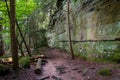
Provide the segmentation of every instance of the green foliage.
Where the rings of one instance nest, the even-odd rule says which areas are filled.
[[[98,72],[99,75],[106,76],[110,76],[111,75],[111,71],[109,69],[103,68],[104,69],[100,69]]]
[[[118,49],[114,49],[116,50],[106,50],[104,53],[103,51],[103,55],[102,53],[104,59],[115,62],[120,63],[120,50]]]
[[[2,76],[6,75],[10,73],[10,70],[7,68],[9,67],[3,64],[0,64],[0,76]]]
[[[22,20],[26,19],[28,15],[30,15],[33,11],[34,10],[36,9],[36,3],[32,0],[26,1],[28,0],[22,1],[24,0],[17,0],[16,5],[16,13],[17,11],[16,16],[18,20]]]
[[[4,55],[0,57],[1,58],[8,58],[12,56],[10,55]]]
[[[36,2],[35,4],[34,0],[16,0],[16,17],[18,21],[20,27],[23,33],[25,31],[25,27],[24,29],[25,26],[22,25],[24,25],[27,18],[36,8]],[[9,30],[10,25],[8,13],[6,5],[5,0],[1,0],[3,1],[0,0],[0,26],[1,24],[3,27],[3,29],[0,33],[1,35],[2,33],[4,44],[9,45],[10,43],[10,28]],[[9,4],[10,0],[6,0],[8,4],[8,7],[10,7]]]
[[[26,69],[26,68],[30,68],[30,61],[29,57],[21,57],[19,61],[19,63],[22,67]]]
[[[55,7],[55,5],[57,1],[58,0],[35,0],[36,4],[37,2],[37,7],[41,9],[41,11],[48,12],[49,9]]]
[[[39,32],[39,36],[40,34],[39,39],[39,44],[40,42],[39,47],[46,47],[47,45],[47,40],[45,34],[46,31],[41,29],[41,32]]]
[[[76,0],[74,0],[74,3],[78,1]]]
[[[118,62],[116,63],[120,63],[120,53],[115,53],[115,55],[113,57],[113,61]]]
[[[6,65],[2,64],[0,64],[0,71],[5,71],[7,67]]]
[[[48,47],[47,40],[46,35],[45,37],[45,32],[47,32],[43,29],[40,29],[40,31],[36,33],[33,33],[36,35],[35,40],[36,40],[34,44],[34,48],[36,52],[37,53],[38,53],[38,49],[41,47]]]
[[[120,53],[119,46],[119,42],[85,42],[81,44],[82,49],[81,47],[80,50],[80,56],[84,56],[88,59],[99,62],[115,62],[120,63]]]

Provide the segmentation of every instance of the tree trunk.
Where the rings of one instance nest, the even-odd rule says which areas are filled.
[[[24,56],[25,56],[23,52],[22,46],[19,42],[17,38],[17,41],[18,47],[21,52],[21,55]]]
[[[15,23],[16,19],[14,18],[16,18],[15,14],[16,16],[15,9],[15,0],[10,0],[10,26],[11,40],[11,47],[12,55],[13,67],[14,71],[18,71],[19,70],[18,57],[18,49],[16,36],[15,30],[16,32]]]
[[[29,56],[31,57],[31,53],[30,49],[27,44],[25,40],[21,30],[18,24],[17,18],[15,21],[20,34],[22,38],[26,48]]]
[[[2,39],[2,34],[0,34],[0,56],[3,56],[4,52],[3,43],[3,39],[2,41],[3,37]],[[0,33],[2,30],[2,25],[0,23]]]
[[[71,54],[73,60],[74,58],[73,48],[72,45],[71,38],[70,25],[70,14],[69,16],[70,9],[69,8],[70,0],[68,0],[68,4],[67,8],[68,6],[67,11],[68,23],[68,31],[69,43]]]
[[[31,57],[31,53],[29,47],[27,45],[22,33],[17,20],[15,17],[15,22],[19,31],[21,38],[22,38],[26,48],[29,56]],[[10,13],[9,8],[7,2],[7,0],[5,0],[6,5],[8,14],[9,18],[10,17]]]

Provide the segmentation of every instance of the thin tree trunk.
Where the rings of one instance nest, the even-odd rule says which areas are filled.
[[[13,68],[16,72],[17,71],[19,70],[18,55],[18,49],[16,36],[16,32],[14,31],[16,31],[15,24],[15,16],[16,18],[15,14],[16,16],[15,9],[15,0],[10,0],[10,26],[11,40],[11,48],[12,54]]]
[[[25,56],[23,52],[22,46],[21,45],[18,40],[17,38],[17,43],[19,46],[20,52],[21,50],[21,55],[24,56]]]
[[[70,9],[69,8],[70,0],[68,0],[67,8],[67,12],[68,22],[68,31],[69,43],[71,54],[72,59],[74,59],[73,47],[72,46],[71,38],[70,25],[70,14],[69,16]]]
[[[29,21],[29,17],[27,17],[27,24],[28,28],[27,29],[30,34],[30,27],[28,21]],[[28,42],[30,43],[28,43],[30,47],[31,45],[31,37],[29,33],[28,36],[29,40],[28,38],[29,41]]]
[[[28,53],[31,58],[31,53],[29,47],[28,47],[23,35],[22,34],[21,30],[18,24],[17,20],[16,19],[16,24],[19,31],[24,43]]]

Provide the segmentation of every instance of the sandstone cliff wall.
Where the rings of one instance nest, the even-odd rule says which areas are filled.
[[[116,40],[118,38],[120,38],[120,1],[118,0],[77,0],[77,3],[71,2],[70,7],[70,14],[71,30],[72,40],[74,52],[75,55],[85,56],[89,58],[93,58],[93,57],[97,58],[101,58],[108,57],[113,54],[115,54],[116,49],[117,50],[120,50],[120,41],[113,41]],[[54,47],[58,47],[66,50],[69,51],[68,36],[67,16],[67,11],[66,13],[67,7],[67,5],[64,5],[64,7],[62,11],[58,14],[58,17],[55,23],[55,25],[53,29],[48,31],[47,37],[48,35],[49,41],[48,39],[49,46]]]

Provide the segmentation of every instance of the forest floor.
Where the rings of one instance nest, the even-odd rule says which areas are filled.
[[[43,66],[41,67],[43,67],[42,74],[38,75],[34,73],[35,65],[37,63],[31,63],[31,68],[29,69],[24,70],[20,70],[19,75],[18,77],[17,75],[12,73],[5,76],[0,77],[0,80],[120,80],[120,64],[110,63],[112,64],[108,63],[101,63],[90,61],[83,60],[81,59],[75,58],[75,60],[72,60],[70,56],[71,55],[66,52],[62,50],[58,49],[47,48],[46,50],[45,48],[46,54],[44,55],[48,57],[47,59],[47,63]],[[102,76],[98,74],[98,70],[102,69],[103,68],[109,68],[111,70],[111,74],[113,75],[107,76]],[[45,79],[40,79],[43,77],[48,77]]]

